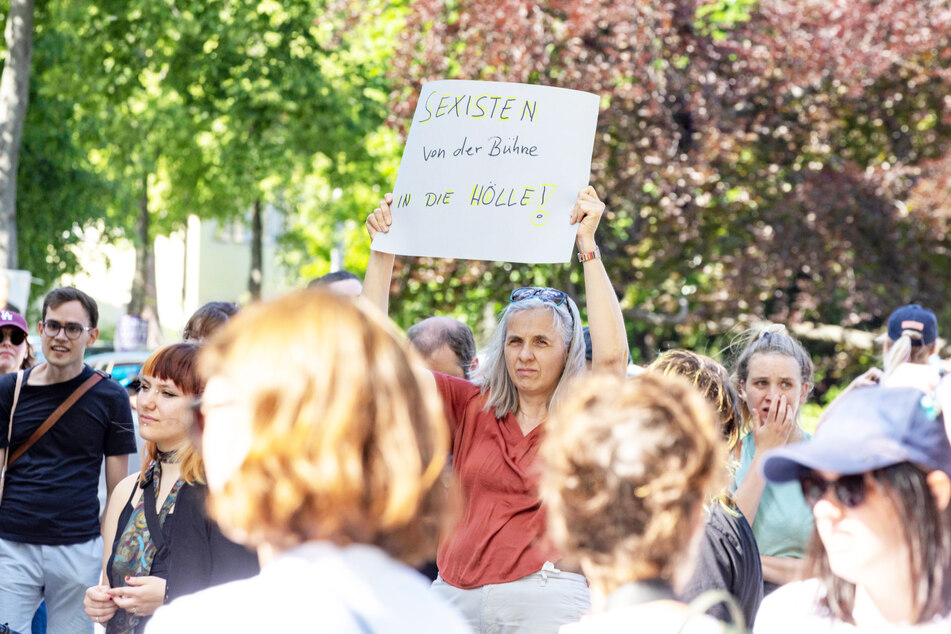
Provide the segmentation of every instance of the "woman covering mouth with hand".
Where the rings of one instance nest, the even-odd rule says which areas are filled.
[[[802,440],[808,436],[799,426],[800,407],[806,402],[814,381],[812,361],[802,345],[779,324],[770,324],[765,327],[750,331],[740,337],[747,342],[736,359],[733,380],[741,397],[746,435],[742,439],[736,457],[740,460],[735,475],[736,487],[734,497],[737,505],[752,527],[761,556],[765,593],[802,576],[802,560],[812,527],[812,516],[795,484],[767,484],[761,473],[761,459],[766,450]]]

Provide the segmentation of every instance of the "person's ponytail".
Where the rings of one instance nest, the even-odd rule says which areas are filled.
[[[883,360],[884,372],[883,381],[888,379],[901,364],[909,362],[918,362],[918,360],[913,358],[919,356],[912,353],[915,346],[915,341],[921,342],[922,334],[915,330],[903,330],[900,337],[897,340],[893,341],[885,354]],[[924,347],[919,343],[918,348]]]

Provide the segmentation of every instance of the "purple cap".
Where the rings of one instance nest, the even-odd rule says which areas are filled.
[[[20,314],[14,311],[6,310],[0,310],[0,327],[7,326],[14,326],[22,330],[25,334],[29,335],[28,327],[25,318]]]
[[[889,316],[887,334],[892,341],[897,341],[905,330],[915,331],[921,334],[921,339],[912,339],[912,345],[927,345],[933,343],[937,338],[937,321],[934,313],[916,304],[910,304],[897,309]]]
[[[821,470],[846,475],[862,473],[908,461],[929,470],[942,470],[951,477],[951,448],[942,417],[933,399],[916,388],[860,387],[842,397],[828,419],[819,429],[813,439],[770,451],[764,456],[763,473],[770,482],[784,482],[796,479],[804,470]]]

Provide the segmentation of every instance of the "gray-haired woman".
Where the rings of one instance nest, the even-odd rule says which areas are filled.
[[[514,290],[473,382],[438,374],[432,375],[444,403],[451,427],[454,483],[462,492],[461,509],[456,527],[442,536],[437,559],[440,574],[432,588],[460,609],[475,631],[556,632],[561,625],[575,621],[590,608],[590,595],[583,576],[562,569],[558,554],[545,537],[546,517],[538,495],[536,457],[546,422],[584,368],[585,357],[580,314],[574,301],[561,291],[544,287],[527,287]],[[628,351],[623,320],[617,299],[601,261],[594,234],[605,208],[593,188],[580,191],[569,220],[578,224],[577,245],[584,272],[589,324],[593,347],[593,370],[625,376]],[[363,293],[385,311],[395,256],[372,250]],[[387,232],[393,221],[389,206],[393,199],[389,194],[365,222],[371,238],[379,231]]]

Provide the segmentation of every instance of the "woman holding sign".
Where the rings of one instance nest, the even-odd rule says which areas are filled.
[[[431,375],[443,400],[450,425],[453,461],[453,485],[462,495],[458,524],[441,537],[437,559],[440,574],[432,589],[460,609],[475,632],[556,632],[562,624],[577,621],[590,607],[590,596],[584,577],[568,570],[545,535],[546,517],[538,495],[536,455],[551,411],[557,408],[586,366],[579,308],[571,298],[557,289],[533,287],[514,289],[473,382],[438,374]],[[594,371],[624,376],[629,352],[621,311],[595,242],[595,232],[605,207],[591,186],[580,192],[570,214],[570,223],[578,225],[577,244],[584,272]],[[395,255],[372,250],[362,294],[386,311]],[[389,230],[393,220],[390,210],[392,197],[389,193],[365,223],[371,237]]]

